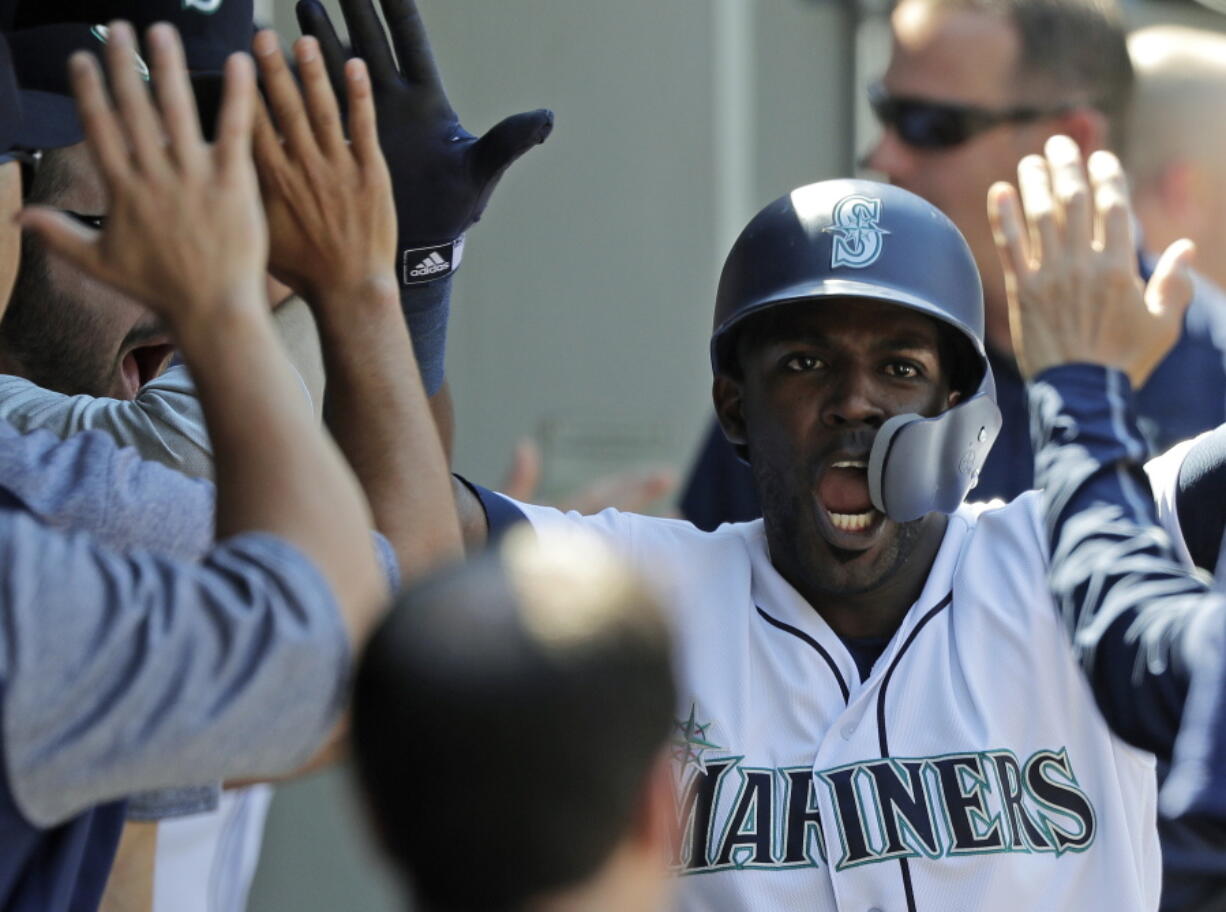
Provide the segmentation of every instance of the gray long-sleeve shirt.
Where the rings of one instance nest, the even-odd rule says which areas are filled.
[[[18,508],[0,509],[0,597],[6,605],[0,643],[0,708],[4,769],[15,802],[30,823],[50,827],[91,806],[144,789],[224,778],[257,777],[283,772],[303,763],[325,736],[339,708],[348,662],[347,641],[331,590],[309,560],[289,544],[266,534],[239,535],[215,547],[201,563],[182,562],[147,552],[125,556],[99,547],[90,536],[49,529]]]
[[[214,486],[141,458],[133,448],[119,447],[109,433],[86,431],[63,440],[44,430],[22,435],[0,420],[0,491],[52,529],[89,534],[92,559],[75,555],[78,564],[56,567],[56,559],[22,560],[3,571],[9,577],[8,604],[18,607],[31,593],[20,573],[49,574],[53,581],[70,580],[69,590],[50,590],[38,599],[60,598],[69,609],[55,621],[66,633],[86,631],[98,637],[131,633],[120,612],[129,600],[141,595],[150,611],[164,599],[161,614],[168,622],[173,612],[181,644],[199,640],[199,656],[222,650],[226,638],[239,636],[242,626],[268,609],[267,594],[256,588],[191,588],[200,568],[191,566],[213,547]],[[260,775],[228,771],[230,745],[224,740],[193,743],[197,764],[161,763],[159,776],[147,776],[134,756],[129,791]],[[267,692],[245,704],[252,711],[248,736],[263,738],[272,717],[284,717],[298,703],[319,704],[318,692],[295,689],[287,679],[277,695]],[[171,796],[146,796],[142,814],[156,816],[207,807],[216,794],[214,789]],[[76,751],[63,753],[63,764],[75,765],[102,789],[107,783],[91,771],[109,762],[119,763],[122,751],[109,761],[93,736],[76,742]],[[166,653],[133,651],[116,667],[115,688],[148,680]],[[280,633],[266,617],[258,630],[263,638],[246,647],[253,663],[267,649],[268,675],[276,681]],[[52,685],[76,667],[79,657],[69,650],[61,654],[46,650],[33,673]],[[329,627],[307,616],[316,645],[326,655],[345,639],[329,595],[328,608],[314,607],[332,617]],[[151,565],[166,578],[163,589],[144,589],[123,575],[134,561],[148,582]],[[208,679],[207,664],[197,664],[195,681],[184,677],[182,686],[216,694],[224,679]],[[391,586],[397,582],[395,558],[386,540],[376,535],[377,547]],[[95,712],[88,722],[103,733],[131,703],[112,707],[116,716]],[[67,772],[62,763],[38,769],[44,786],[54,793],[55,776]],[[160,710],[181,713],[184,705],[163,685]],[[38,705],[34,700],[12,705],[6,700],[2,715],[7,720]],[[344,673],[324,663],[314,672],[333,687]],[[21,731],[5,731],[5,752],[22,751]],[[327,594],[328,587],[313,568],[303,575],[313,588]],[[0,639],[31,635],[21,627],[0,628]],[[246,599],[254,614],[237,616],[228,610]],[[261,772],[285,772],[291,766],[274,764]],[[173,586],[172,561],[183,582]],[[17,780],[10,783],[16,796],[23,793]],[[93,629],[105,622],[116,630]],[[251,693],[262,692],[256,680]],[[14,764],[9,773],[21,774]]]

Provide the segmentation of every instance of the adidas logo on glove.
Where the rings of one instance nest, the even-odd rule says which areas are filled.
[[[461,237],[450,243],[428,247],[408,249],[403,252],[403,282],[407,285],[420,284],[448,276],[458,268],[462,255],[464,238]]]
[[[426,258],[419,263],[409,274],[412,277],[418,277],[430,275],[450,268],[450,264],[441,258],[437,252],[433,252]]]

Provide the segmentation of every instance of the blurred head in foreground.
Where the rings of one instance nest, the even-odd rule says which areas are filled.
[[[435,912],[537,909],[654,909],[663,899],[674,811],[666,749],[674,700],[668,632],[655,596],[596,540],[587,537],[539,535],[524,525],[477,559],[437,575],[403,593],[368,645],[355,679],[352,740],[360,783],[383,847],[421,908]]]

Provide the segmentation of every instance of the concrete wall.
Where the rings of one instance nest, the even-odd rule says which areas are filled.
[[[548,106],[558,115],[554,136],[512,168],[471,239],[456,285],[448,366],[457,409],[456,466],[478,481],[497,482],[517,437],[529,432],[541,438],[546,461],[543,494],[556,493],[608,470],[650,460],[685,465],[710,412],[706,340],[719,264],[738,229],[757,208],[796,185],[847,172],[853,162],[847,79],[849,57],[846,16],[835,3],[799,0],[420,0],[453,104],[470,130],[480,133],[508,113]],[[389,890],[365,857],[341,775],[333,773],[279,790],[251,905],[252,910],[380,910],[392,908]],[[274,0],[271,11],[285,35],[296,34],[291,1]],[[427,748],[446,758],[446,744]]]

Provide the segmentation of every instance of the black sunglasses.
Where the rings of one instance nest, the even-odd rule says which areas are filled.
[[[1003,123],[1025,123],[1064,113],[1073,106],[1066,104],[1046,108],[1021,106],[994,111],[967,105],[931,101],[923,99],[891,96],[880,83],[869,86],[868,92],[870,106],[883,127],[893,128],[905,145],[922,149],[950,148],[962,144],[976,135]]]

